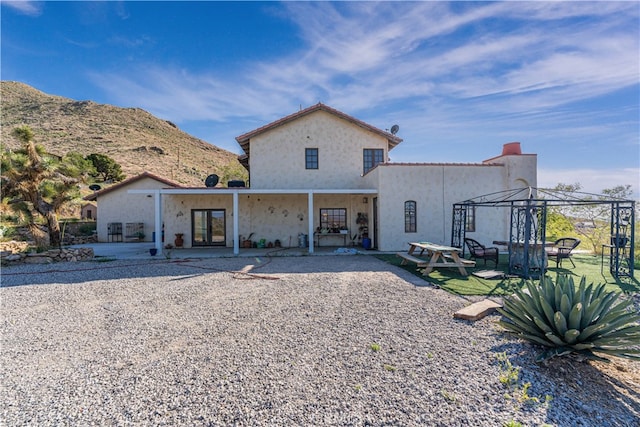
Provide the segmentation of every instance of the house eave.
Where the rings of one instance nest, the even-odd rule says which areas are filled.
[[[83,197],[83,200],[88,201],[96,201],[99,197],[126,186],[141,180],[147,178],[154,180],[166,185],[176,187],[181,187],[181,185],[175,182],[171,181],[167,179],[151,173],[146,171],[142,173],[118,183],[114,184],[109,187],[105,188]]]
[[[245,195],[258,194],[346,194],[378,194],[378,189],[261,189],[239,188],[165,188],[161,189],[152,189],[148,190],[138,189],[133,189],[128,191],[129,194],[143,194],[147,195],[151,194],[172,195],[224,195],[241,194]]]
[[[384,137],[387,140],[389,152],[404,140],[391,133],[371,125],[354,117],[321,103],[319,103],[299,111],[246,133],[235,138],[247,157],[247,164],[250,153],[250,140],[256,136],[291,122],[299,118],[318,111],[323,111],[349,122],[361,128]]]

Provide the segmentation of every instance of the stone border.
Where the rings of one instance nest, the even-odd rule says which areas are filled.
[[[3,264],[18,264],[22,263],[31,264],[47,264],[57,262],[73,262],[90,260],[94,258],[94,253],[93,248],[65,248],[61,249],[52,249],[38,253],[34,252],[27,253],[25,252],[12,253],[8,251],[4,251],[0,252],[0,259]]]

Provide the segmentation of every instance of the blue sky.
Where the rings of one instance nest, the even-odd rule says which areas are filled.
[[[393,162],[478,162],[500,154],[504,142],[520,141],[524,153],[538,153],[539,187],[580,182],[584,191],[596,192],[619,185],[632,184],[637,198],[640,193],[640,2],[630,2],[243,2],[2,2],[1,79],[23,82],[49,94],[125,107],[140,107],[161,118],[175,122],[182,130],[227,150],[241,153],[234,137],[320,101],[384,130],[398,123],[404,142],[389,153]]]

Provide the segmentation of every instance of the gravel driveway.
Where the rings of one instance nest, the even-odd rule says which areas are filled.
[[[611,376],[594,364],[563,357],[540,366],[532,362],[537,349],[502,334],[496,324],[497,314],[474,323],[452,319],[452,314],[472,301],[435,288],[400,269],[369,256],[324,256],[263,259],[242,258],[145,261],[128,260],[6,267],[2,269],[0,375],[0,417],[3,426],[46,425],[324,426],[328,425],[459,426],[500,426],[514,419],[526,426],[637,426],[640,409],[637,362],[613,364],[622,376]],[[500,381],[510,371],[516,379],[510,389]]]

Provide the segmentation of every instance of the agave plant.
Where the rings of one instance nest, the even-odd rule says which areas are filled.
[[[587,357],[605,361],[609,360],[593,353],[600,353],[640,360],[640,315],[632,310],[631,300],[618,301],[619,293],[613,292],[605,292],[605,284],[593,285],[586,285],[586,277],[582,278],[577,289],[571,276],[559,275],[555,283],[551,277],[543,277],[537,286],[533,281],[527,281],[522,289],[517,289],[512,296],[504,298],[504,308],[497,310],[506,318],[499,322],[503,327],[522,338],[549,348],[537,357],[537,361],[572,353],[580,353]]]

